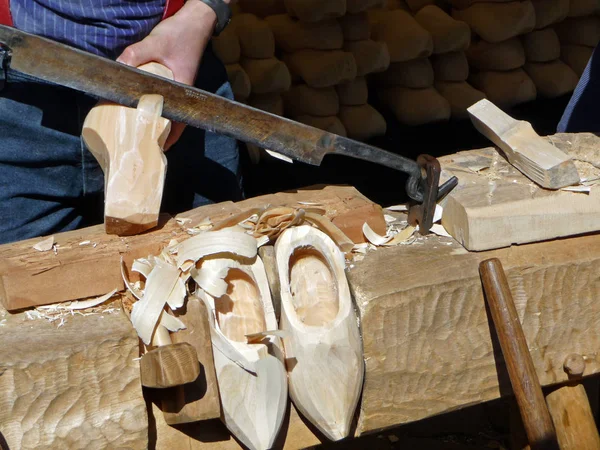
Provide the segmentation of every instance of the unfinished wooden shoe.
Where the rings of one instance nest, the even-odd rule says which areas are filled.
[[[280,327],[284,332],[284,343],[288,373],[290,395],[296,406],[309,421],[331,440],[338,440],[348,436],[361,391],[364,373],[363,351],[357,320],[344,270],[345,263],[343,254],[332,240],[322,232],[310,226],[299,226],[284,231],[277,241],[275,247],[277,264],[281,288],[281,312]]]
[[[108,102],[101,102],[90,111],[84,122],[82,136],[91,153],[96,157],[105,175],[105,207],[104,211],[105,229],[108,234],[131,235],[140,233],[157,226],[163,191],[167,162],[162,149],[170,131],[170,121],[161,117],[163,104],[163,96],[149,94],[140,98],[137,108],[131,108]],[[156,63],[149,63],[138,68],[166,78],[173,79],[173,74],[169,69]]]
[[[277,324],[263,262],[257,257],[256,262],[250,266],[238,264],[234,261],[214,259],[202,262],[201,270],[218,271],[229,268],[224,280],[228,286],[226,294],[216,298],[205,293],[201,294],[208,309],[215,368],[218,382],[222,408],[222,420],[230,431],[248,448],[259,450],[271,448],[280,430],[287,406],[287,382],[281,342],[277,334]]]

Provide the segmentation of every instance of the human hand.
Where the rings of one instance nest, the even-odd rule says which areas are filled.
[[[188,0],[176,14],[160,22],[147,37],[140,41],[127,47],[116,61],[135,67],[153,61],[163,64],[173,72],[174,80],[189,85],[194,83],[203,53],[212,35],[216,22],[216,14],[209,6],[198,0]],[[166,151],[177,141],[185,129],[185,125],[180,123],[173,123],[164,147]]]

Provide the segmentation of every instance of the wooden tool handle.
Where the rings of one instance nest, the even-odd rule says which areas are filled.
[[[528,348],[512,297],[509,286],[500,261],[494,258],[482,262],[479,267],[485,293],[498,338],[506,364],[508,373],[521,415],[527,436],[533,449],[558,449],[555,431]]]

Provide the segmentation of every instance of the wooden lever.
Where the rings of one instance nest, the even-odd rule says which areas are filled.
[[[108,102],[100,102],[90,111],[85,120],[82,133],[84,141],[103,169],[105,176],[105,229],[108,234],[133,235],[155,227],[158,222],[167,164],[162,148],[170,131],[170,121],[161,117],[163,105],[163,97],[159,95],[142,95],[136,109]],[[173,74],[169,69],[157,63],[150,63],[139,67],[139,69],[173,80]]]
[[[558,449],[556,433],[529,351],[514,303],[507,280],[500,261],[494,258],[482,262],[479,267],[486,298],[502,351],[511,383],[521,415],[527,436],[532,449]]]

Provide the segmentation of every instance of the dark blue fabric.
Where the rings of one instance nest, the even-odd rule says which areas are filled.
[[[600,55],[597,46],[586,67],[557,127],[557,132],[600,132]]]
[[[144,38],[161,21],[166,0],[11,0],[10,5],[14,26],[21,30],[42,36],[100,55],[112,58],[118,57],[127,46]]]
[[[5,88],[0,93],[0,244],[72,229],[102,222],[104,177],[95,159],[83,144],[80,135],[85,116],[96,100],[67,88],[33,82],[27,77],[11,74]],[[237,142],[229,138],[188,127],[180,140],[167,154],[168,166],[162,210],[173,213],[184,211],[207,203],[242,199]],[[229,98],[233,96],[224,68],[209,48],[204,56],[196,86]]]

